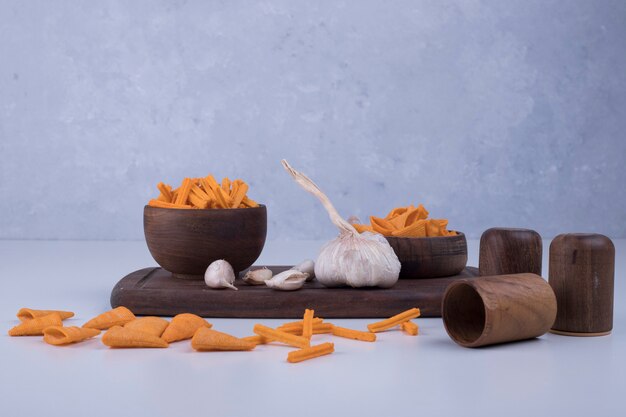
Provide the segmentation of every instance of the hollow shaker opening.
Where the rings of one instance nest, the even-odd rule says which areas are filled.
[[[443,304],[442,313],[444,324],[449,335],[458,343],[462,345],[470,345],[476,341],[481,335],[485,327],[485,306],[478,292],[470,285],[464,283],[460,283],[455,285],[446,292]]]

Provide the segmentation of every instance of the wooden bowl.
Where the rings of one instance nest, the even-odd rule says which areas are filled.
[[[144,206],[144,232],[149,251],[157,263],[178,278],[193,279],[202,279],[209,264],[218,259],[224,259],[231,264],[236,274],[252,265],[259,256],[264,246],[267,229],[267,215],[265,206],[261,205],[255,208],[219,209],[173,209]]]
[[[465,267],[467,263],[467,243],[464,233],[459,232],[453,236],[408,238],[402,237],[385,237],[394,250],[401,264],[400,278],[431,278],[452,276],[460,273]]]

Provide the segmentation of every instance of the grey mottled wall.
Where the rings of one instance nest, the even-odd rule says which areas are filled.
[[[383,214],[393,206],[423,202],[435,217],[449,217],[451,226],[476,237],[488,226],[503,225],[537,228],[546,238],[563,231],[599,231],[614,237],[626,237],[626,137],[626,1],[485,1],[207,1],[0,1],[0,238],[142,239],[141,207],[155,192],[156,181],[178,182],[184,177],[211,173],[246,179],[252,186],[251,196],[269,205],[271,238],[327,238],[335,233],[320,205],[293,184],[277,163],[283,156],[317,181],[344,215]]]

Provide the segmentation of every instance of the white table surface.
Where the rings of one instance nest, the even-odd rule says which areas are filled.
[[[298,364],[286,363],[287,346],[260,346],[252,352],[195,353],[187,342],[173,343],[169,349],[110,350],[97,339],[69,347],[54,347],[43,343],[40,337],[8,337],[6,331],[17,323],[15,312],[21,307],[69,309],[77,313],[66,325],[80,325],[91,317],[109,309],[109,293],[116,282],[127,273],[154,264],[143,242],[0,241],[0,274],[3,286],[0,292],[0,323],[5,330],[0,338],[1,384],[0,415],[9,417],[26,416],[271,416],[430,416],[611,416],[625,415],[626,373],[626,284],[626,240],[615,241],[617,257],[614,330],[611,336],[591,338],[566,337],[549,334],[531,341],[478,349],[460,348],[447,337],[441,319],[418,319],[420,336],[411,337],[395,331],[380,334],[376,344],[333,338],[335,354]],[[259,263],[288,263],[315,256],[321,242],[268,242]],[[255,319],[210,319],[215,328],[239,336],[250,335]],[[345,327],[364,329],[369,320],[331,320]],[[469,265],[477,265],[478,242],[469,241]],[[544,276],[547,276],[547,240],[544,244]],[[316,342],[331,340],[329,335],[318,335]],[[263,324],[278,325],[282,320],[263,320]]]

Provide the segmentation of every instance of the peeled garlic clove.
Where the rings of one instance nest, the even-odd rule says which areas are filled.
[[[210,264],[205,273],[205,281],[206,285],[212,288],[229,288],[234,290],[238,290],[233,284],[235,280],[235,275],[232,267],[226,260],[216,260]]]
[[[287,291],[291,291],[300,289],[304,284],[308,277],[308,274],[293,269],[285,271],[274,276],[270,279],[264,282],[268,287],[279,290]]]
[[[312,281],[315,277],[314,269],[315,265],[314,261],[310,259],[306,259],[291,269],[306,273],[309,275],[306,281]]]
[[[263,285],[267,280],[271,279],[273,275],[272,271],[266,267],[255,270],[251,270],[246,273],[243,278],[243,281],[250,285]]]

